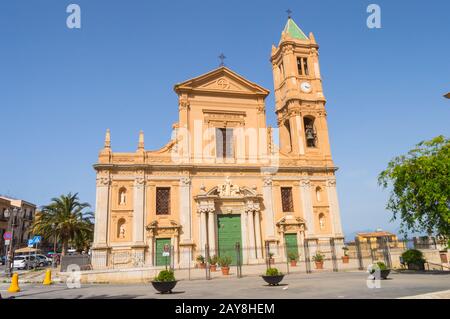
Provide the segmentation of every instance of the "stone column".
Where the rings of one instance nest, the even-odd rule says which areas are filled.
[[[308,180],[302,180],[300,181],[301,191],[301,200],[304,217],[306,221],[306,234],[309,235],[314,234],[313,206],[312,202],[310,185],[310,181]]]
[[[109,206],[110,190],[111,179],[109,175],[101,175],[97,174],[96,199],[95,221],[94,230],[94,241],[92,249],[92,262],[94,269],[103,268],[107,266],[108,258],[108,245],[107,241],[108,235]]]
[[[254,215],[253,211],[248,211],[248,221],[247,234],[249,239],[248,244],[249,242],[249,263],[253,263],[256,262],[256,257],[255,236]]]
[[[248,264],[249,262],[249,249],[247,225],[248,223],[248,215],[247,211],[244,211],[241,215],[241,222],[242,242],[242,260],[243,264]]]
[[[332,230],[335,237],[342,237],[343,233],[340,218],[340,213],[337,193],[336,186],[336,181],[335,179],[331,179],[327,181],[327,192],[330,209],[330,214],[332,221]]]
[[[206,243],[207,243],[207,227],[206,216],[207,212],[206,211],[200,213],[200,241],[199,254],[205,256],[205,251],[204,251]]]
[[[135,179],[134,186],[134,199],[133,203],[134,207],[133,212],[133,245],[144,245],[144,209],[145,187],[145,178],[142,176],[140,176]]]
[[[261,211],[257,210],[255,212],[255,223],[256,247],[256,258],[259,259],[263,259],[263,253],[262,255],[263,248],[262,243],[261,232],[260,213],[260,212]]]
[[[215,212],[211,210],[208,214],[208,237],[209,251],[209,255],[212,256],[216,254],[216,237]]]
[[[144,231],[145,227],[144,223],[145,191],[145,177],[142,171],[135,179],[134,185],[133,216],[133,242],[132,247],[136,263],[140,264],[144,264],[144,253],[146,247],[144,241]]]
[[[273,207],[273,200],[272,181],[272,177],[265,177],[263,183],[263,197],[265,209],[264,222],[266,240],[276,240],[275,235],[275,219]]]
[[[180,268],[188,267],[192,260],[192,249],[193,245],[192,232],[192,228],[191,221],[192,223],[191,187],[191,182],[190,178],[186,177],[182,177],[180,180],[180,221],[181,227],[180,244],[179,242],[180,250],[179,252],[180,256]]]

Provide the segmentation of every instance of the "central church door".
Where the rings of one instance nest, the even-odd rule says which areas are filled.
[[[230,256],[232,261],[232,265],[236,263],[236,251],[235,247],[236,243],[239,243],[242,250],[241,227],[241,219],[240,215],[230,215],[218,215],[218,251],[219,257]]]

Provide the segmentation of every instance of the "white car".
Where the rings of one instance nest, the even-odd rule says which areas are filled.
[[[16,256],[13,261],[13,268],[20,269],[25,269],[30,268],[28,269],[36,268],[38,264],[34,256],[20,255],[18,256]]]

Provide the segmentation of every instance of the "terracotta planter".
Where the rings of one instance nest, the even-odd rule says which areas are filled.
[[[296,267],[297,265],[297,261],[296,260],[292,260],[291,259],[290,264],[292,267]]]
[[[315,261],[316,270],[317,269],[323,269],[323,261],[318,262],[320,261]]]
[[[350,263],[349,262],[349,256],[342,256],[342,262],[346,264]]]
[[[227,267],[221,267],[222,274],[225,275],[229,275],[229,269],[231,268]]]
[[[217,266],[215,265],[210,265],[210,271],[212,272],[216,272],[217,270]]]
[[[202,269],[205,269],[206,268],[206,264],[204,263],[198,263],[198,267]]]

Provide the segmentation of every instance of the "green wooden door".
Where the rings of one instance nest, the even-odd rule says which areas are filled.
[[[235,246],[237,242],[242,246],[241,233],[241,220],[240,215],[218,215],[218,251],[219,257],[230,256],[232,260],[232,264],[236,264],[236,251]]]
[[[170,249],[171,239],[169,238],[157,238],[156,241],[156,252],[155,250],[156,258],[156,266],[165,266],[166,264],[166,258],[167,258],[167,265],[170,266],[171,257],[166,257],[165,258],[162,254],[164,250],[164,245],[169,245],[169,249]]]
[[[297,234],[285,234],[285,240],[287,251],[288,257],[289,255],[289,253],[293,253],[297,255],[298,257],[298,249]]]

